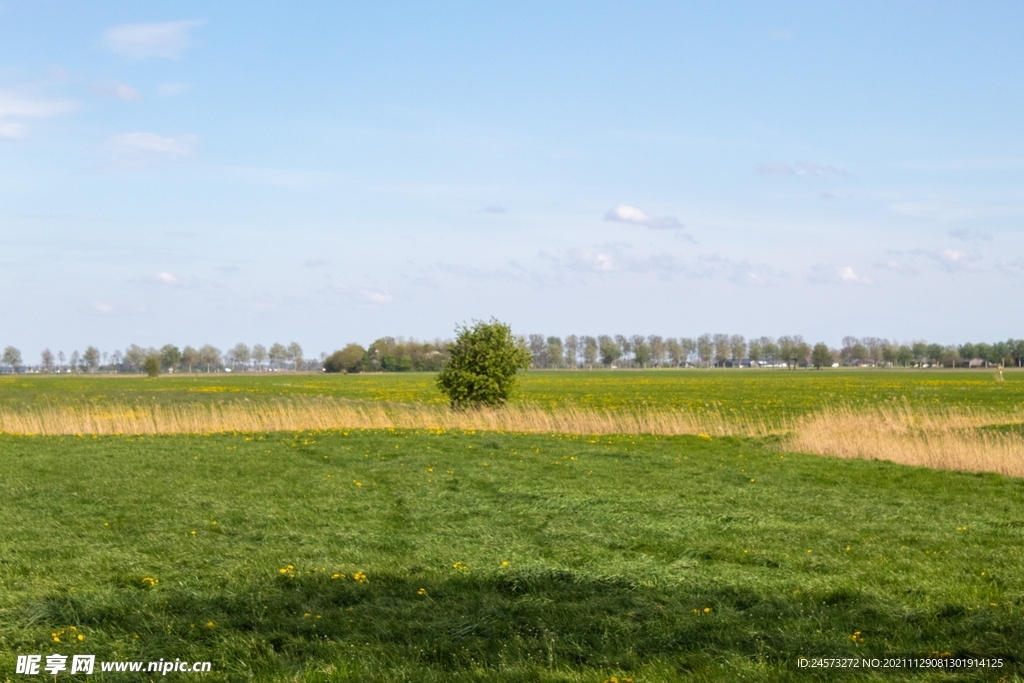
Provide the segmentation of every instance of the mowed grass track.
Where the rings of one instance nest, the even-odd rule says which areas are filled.
[[[797,370],[769,369],[606,371],[533,371],[521,374],[512,403],[554,408],[567,405],[614,410],[647,409],[680,409],[771,421],[812,413],[826,406],[844,405],[863,409],[903,400],[917,408],[974,408],[1007,412],[1024,405],[1024,372],[1008,368],[999,382],[996,370],[882,370],[856,369]],[[0,410],[83,403],[160,404],[272,399],[290,396],[324,396],[376,402],[443,404],[447,401],[436,388],[434,373],[399,373],[366,375],[220,374],[214,375],[165,375],[153,381],[139,376],[0,376]]]
[[[157,437],[0,437],[0,678],[13,678],[15,654],[92,652],[101,660],[211,659],[215,671],[203,680],[497,681],[710,680],[1018,680],[1024,658],[1024,480],[780,453],[772,440],[683,437],[601,437],[405,431],[354,431]],[[1003,658],[1003,670],[956,673],[832,671],[821,675],[796,670],[796,655],[923,655],[943,653]]]

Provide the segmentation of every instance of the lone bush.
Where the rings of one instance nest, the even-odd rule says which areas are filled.
[[[333,373],[338,373],[342,372],[351,373],[358,373],[363,369],[364,361],[366,354],[366,350],[358,344],[353,343],[347,345],[344,349],[336,351],[324,361],[324,368],[326,372]]]
[[[154,378],[159,376],[161,367],[161,357],[158,355],[151,355],[146,357],[143,367],[149,377]]]
[[[501,405],[507,400],[518,370],[530,367],[532,360],[530,352],[518,344],[512,334],[509,326],[493,319],[488,323],[478,321],[470,328],[462,327],[457,329],[457,336],[448,361],[442,368],[437,378],[437,385],[448,397],[452,406],[458,408]]]

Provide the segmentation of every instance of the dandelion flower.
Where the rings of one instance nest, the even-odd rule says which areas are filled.
[[[84,635],[82,634],[78,634],[77,636],[77,640],[82,641],[84,640]]]
[[[208,627],[206,628],[211,628],[211,629],[215,627],[215,623],[212,621],[208,621],[206,625]]]
[[[364,583],[368,581],[367,576],[362,572],[360,571],[353,574],[353,578],[356,582],[360,583]]]
[[[706,607],[702,610],[705,614],[710,613],[711,609],[710,607]]]
[[[421,588],[417,591],[417,595],[423,596],[427,596],[427,592],[425,588]]]

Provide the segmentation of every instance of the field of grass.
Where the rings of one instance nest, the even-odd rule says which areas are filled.
[[[770,439],[632,436],[516,435],[489,433],[370,430],[197,436],[0,437],[0,679],[13,679],[15,653],[92,653],[102,660],[210,659],[214,670],[202,680],[531,681],[818,680],[1018,680],[1024,660],[1024,547],[1024,480],[782,453]],[[1003,669],[956,674],[846,671],[817,675],[796,669],[797,655],[924,655],[943,653],[1002,658]]]
[[[521,375],[513,403],[548,408],[571,406],[617,410],[644,408],[710,411],[771,421],[810,413],[829,405],[871,406],[903,400],[916,407],[969,408],[1009,411],[1024,405],[1024,371],[1005,370],[1000,382],[996,370],[918,370],[832,369],[821,371],[768,369],[666,370],[637,371],[532,371]],[[395,373],[389,374],[337,375],[269,374],[165,375],[153,381],[140,376],[10,376],[0,377],[0,410],[22,407],[86,402],[166,405],[193,402],[272,399],[287,396],[326,396],[363,401],[444,405],[446,401],[435,386],[433,373]]]
[[[434,391],[431,375],[0,378],[0,479],[0,681],[29,680],[13,674],[16,654],[94,653],[98,660],[210,660],[214,670],[203,681],[588,681],[1024,680],[1024,479],[983,472],[1024,473],[1024,374],[983,372],[778,371],[527,372],[514,406],[494,413],[452,413]],[[944,654],[1002,659],[1003,668],[953,672],[799,670],[797,656],[924,656]],[[123,423],[165,433],[89,433],[88,415],[130,413]],[[66,432],[15,428],[30,417],[74,427]],[[389,428],[295,430],[304,422]],[[869,458],[926,463],[946,470],[911,467]]]

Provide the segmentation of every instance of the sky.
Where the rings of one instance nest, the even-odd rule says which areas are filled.
[[[292,3],[0,0],[0,346],[13,344],[33,363],[41,350],[123,349],[132,342],[143,346],[299,342],[308,356],[385,336],[450,339],[458,325],[495,317],[522,334],[799,335],[836,346],[847,335],[952,343],[1024,337],[1016,307],[1024,291],[1024,45],[1020,2],[738,2]]]

